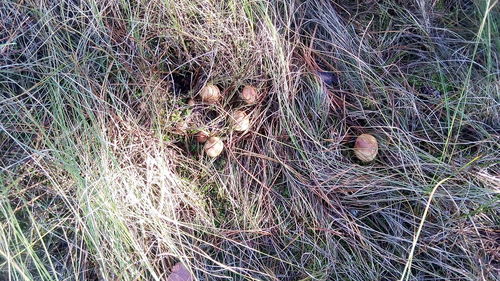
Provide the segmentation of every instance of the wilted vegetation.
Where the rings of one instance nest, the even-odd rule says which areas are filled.
[[[110,1],[98,0],[0,0],[0,280],[165,280],[176,263],[181,276],[187,268],[197,280],[498,280],[500,273],[499,239],[500,145],[500,42],[498,1],[486,0],[339,1],[193,0]],[[356,159],[353,149],[355,138],[364,133],[376,137],[379,154],[368,164]],[[224,148],[216,159],[207,156],[197,134],[202,130],[204,142],[211,136],[222,140]],[[205,86],[214,84],[221,90],[222,98],[209,105],[198,95]],[[233,114],[237,111],[249,118],[250,129],[238,131]],[[250,99],[241,91],[250,84],[259,95]]]

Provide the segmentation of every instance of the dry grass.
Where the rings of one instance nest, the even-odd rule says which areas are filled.
[[[500,161],[499,9],[496,1],[340,1],[340,5],[323,0],[297,1],[210,1],[206,0],[146,1],[36,1],[1,1],[0,7],[0,280],[165,280],[174,264],[180,261],[200,280],[498,280],[500,269],[498,252]],[[370,165],[358,162],[351,151],[355,136],[363,133],[373,133],[380,143],[380,155]],[[224,139],[225,151],[217,160],[208,158],[190,134],[202,128]],[[219,105],[187,104],[207,82],[223,88],[224,101]],[[230,131],[228,117],[237,107],[252,115],[252,130],[245,134]],[[257,105],[244,105],[237,97],[244,84],[256,85],[263,97]],[[187,119],[189,132],[180,135],[174,128]]]

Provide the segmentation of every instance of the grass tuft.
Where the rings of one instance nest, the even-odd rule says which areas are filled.
[[[174,264],[180,262],[199,280],[497,280],[500,270],[498,251],[500,172],[500,106],[500,42],[498,1],[331,1],[201,0],[130,1],[28,0],[0,2],[0,280],[166,280]],[[356,136],[365,133],[375,135],[380,146],[376,160],[366,165],[355,158],[352,149]],[[191,135],[201,129],[224,140],[224,152],[218,159],[209,159]],[[201,104],[197,92],[208,83],[219,85],[225,98],[218,105]],[[245,134],[231,131],[229,117],[234,109],[243,109],[251,118],[251,130]],[[256,87],[261,97],[256,105],[246,105],[237,97],[247,83]],[[180,122],[186,122],[186,132],[178,130]]]

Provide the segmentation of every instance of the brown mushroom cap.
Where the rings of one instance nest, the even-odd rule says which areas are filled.
[[[232,120],[233,129],[236,131],[247,131],[250,127],[250,119],[249,117],[244,111],[240,110],[236,110],[232,115]]]
[[[221,95],[220,90],[216,85],[211,84],[207,84],[200,92],[200,94],[202,101],[206,103],[213,104],[217,103],[221,99]]]
[[[196,132],[195,138],[196,137],[197,142],[201,143],[205,143],[208,139],[209,138],[209,134],[208,132],[204,130],[200,130],[197,134]]]
[[[361,160],[363,162],[369,162],[374,160],[377,155],[378,151],[378,143],[375,137],[369,134],[363,134],[359,136],[358,136],[356,140],[354,148],[354,152],[357,158]]]
[[[221,139],[217,137],[211,137],[205,142],[204,149],[205,153],[210,157],[214,158],[221,154],[222,150],[223,152],[224,145]]]
[[[248,85],[246,85],[240,94],[240,98],[248,104],[253,104],[257,101],[258,97],[258,94],[256,88],[252,86]]]

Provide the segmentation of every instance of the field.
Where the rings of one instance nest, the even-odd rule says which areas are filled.
[[[0,0],[0,280],[125,280],[167,280],[175,263],[187,268],[192,280],[419,280],[500,280],[500,6],[497,0],[345,0]],[[378,154],[371,163],[358,160],[352,147],[360,134],[371,134],[378,140]],[[225,148],[218,157],[209,157],[193,135],[202,130],[221,139]],[[242,109],[250,118],[250,129],[242,133],[234,129],[233,111]],[[223,97],[212,105],[200,99],[200,94],[207,85],[217,85]],[[252,104],[243,103],[240,95],[245,85],[256,87],[259,98]]]

